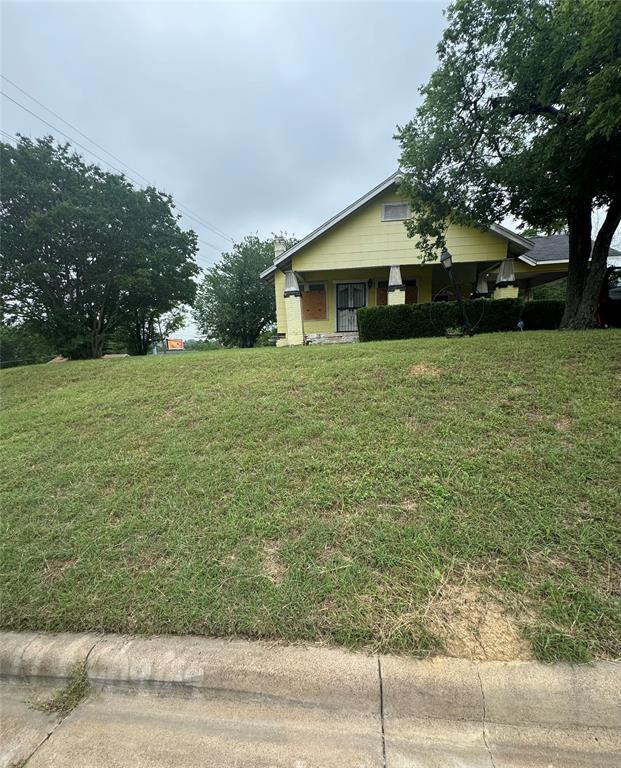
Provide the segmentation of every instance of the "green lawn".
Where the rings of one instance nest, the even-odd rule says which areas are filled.
[[[341,346],[215,352],[16,368],[2,372],[2,628],[17,630],[97,630],[150,633],[187,633],[326,642],[420,655],[441,650],[459,654],[464,630],[487,657],[533,654],[543,660],[621,657],[620,561],[621,453],[621,331],[494,333],[469,339],[430,339]]]

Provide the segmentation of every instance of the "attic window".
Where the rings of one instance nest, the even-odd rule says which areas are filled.
[[[382,205],[381,221],[399,221],[408,219],[411,214],[410,206],[406,203],[394,202],[396,203],[387,203]]]

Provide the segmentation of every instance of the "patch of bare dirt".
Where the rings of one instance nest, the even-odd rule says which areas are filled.
[[[278,585],[282,584],[286,573],[286,569],[280,561],[278,555],[278,544],[273,541],[268,541],[264,543],[263,554],[263,569],[266,576],[273,584]]]
[[[566,432],[570,429],[571,425],[571,420],[567,417],[562,417],[554,422],[554,426],[556,430],[562,432]]]
[[[410,375],[419,376],[438,377],[441,373],[440,369],[436,366],[423,363],[417,363],[410,366],[409,371]]]
[[[536,410],[527,411],[524,415],[527,421],[532,424],[536,424],[542,422],[544,418],[543,414]]]
[[[43,575],[44,580],[48,584],[53,584],[62,579],[66,573],[78,563],[78,559],[71,559],[67,560],[48,561],[46,564],[46,569]]]
[[[450,656],[475,660],[525,660],[533,658],[529,643],[521,637],[514,617],[508,614],[499,602],[489,595],[484,594],[476,584],[466,580],[458,584],[445,584],[440,588],[427,608],[425,620],[428,630],[442,639],[446,654]]]

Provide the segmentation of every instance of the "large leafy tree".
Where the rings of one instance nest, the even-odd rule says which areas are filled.
[[[263,240],[255,235],[250,235],[234,246],[231,252],[224,253],[220,261],[207,271],[198,291],[194,306],[194,319],[202,333],[228,346],[253,347],[264,330],[275,322],[275,300],[273,286],[266,284],[259,279],[259,273],[272,263],[274,258],[274,238]],[[287,247],[295,241],[284,236]]]
[[[180,306],[193,303],[197,287],[194,278],[200,271],[190,256],[196,249],[196,239],[194,233],[183,232],[179,228],[172,207],[172,199],[150,187],[136,197],[134,209],[129,225],[133,242],[133,269],[128,282],[125,304],[126,310],[121,325],[129,351],[134,354],[144,355],[161,335],[171,333],[184,325],[185,318]]]
[[[448,26],[438,47],[439,66],[421,91],[425,99],[412,121],[398,130],[404,174],[402,190],[411,202],[414,215],[408,226],[410,235],[417,237],[426,259],[435,258],[444,246],[447,221],[483,227],[510,214],[545,232],[566,230],[569,234],[569,267],[564,327],[584,328],[592,324],[611,240],[621,220],[621,3],[596,0],[458,0],[447,10]],[[603,221],[597,232],[592,233],[591,216],[594,209],[604,210]]]
[[[192,257],[197,250],[195,233],[181,231],[169,197],[154,189],[136,190],[122,177],[87,164],[66,145],[57,146],[51,137],[34,141],[21,137],[16,147],[0,144],[2,160],[1,247],[3,261],[2,296],[4,322],[28,322],[61,353],[74,358],[101,356],[109,339],[123,329],[128,337],[134,328],[149,326],[152,319],[193,298],[196,289],[192,277],[200,272]]]

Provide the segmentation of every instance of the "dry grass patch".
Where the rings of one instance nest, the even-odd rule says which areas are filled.
[[[515,618],[507,613],[499,601],[492,594],[483,592],[477,585],[466,578],[462,583],[446,583],[439,589],[426,610],[426,625],[430,632],[442,639],[446,655],[480,661],[485,660],[527,660],[533,657],[530,645],[521,635]]]
[[[279,548],[279,543],[270,539],[270,541],[265,542],[263,549],[263,570],[268,579],[274,584],[278,586],[283,583],[286,573],[286,569],[278,558]]]
[[[424,376],[436,378],[440,376],[441,370],[437,366],[423,363],[415,363],[410,366],[409,371],[410,375],[415,376]]]
[[[54,561],[48,561],[43,577],[44,581],[49,584],[52,584],[63,578],[66,572],[73,568],[79,561],[76,557],[74,559]]]

